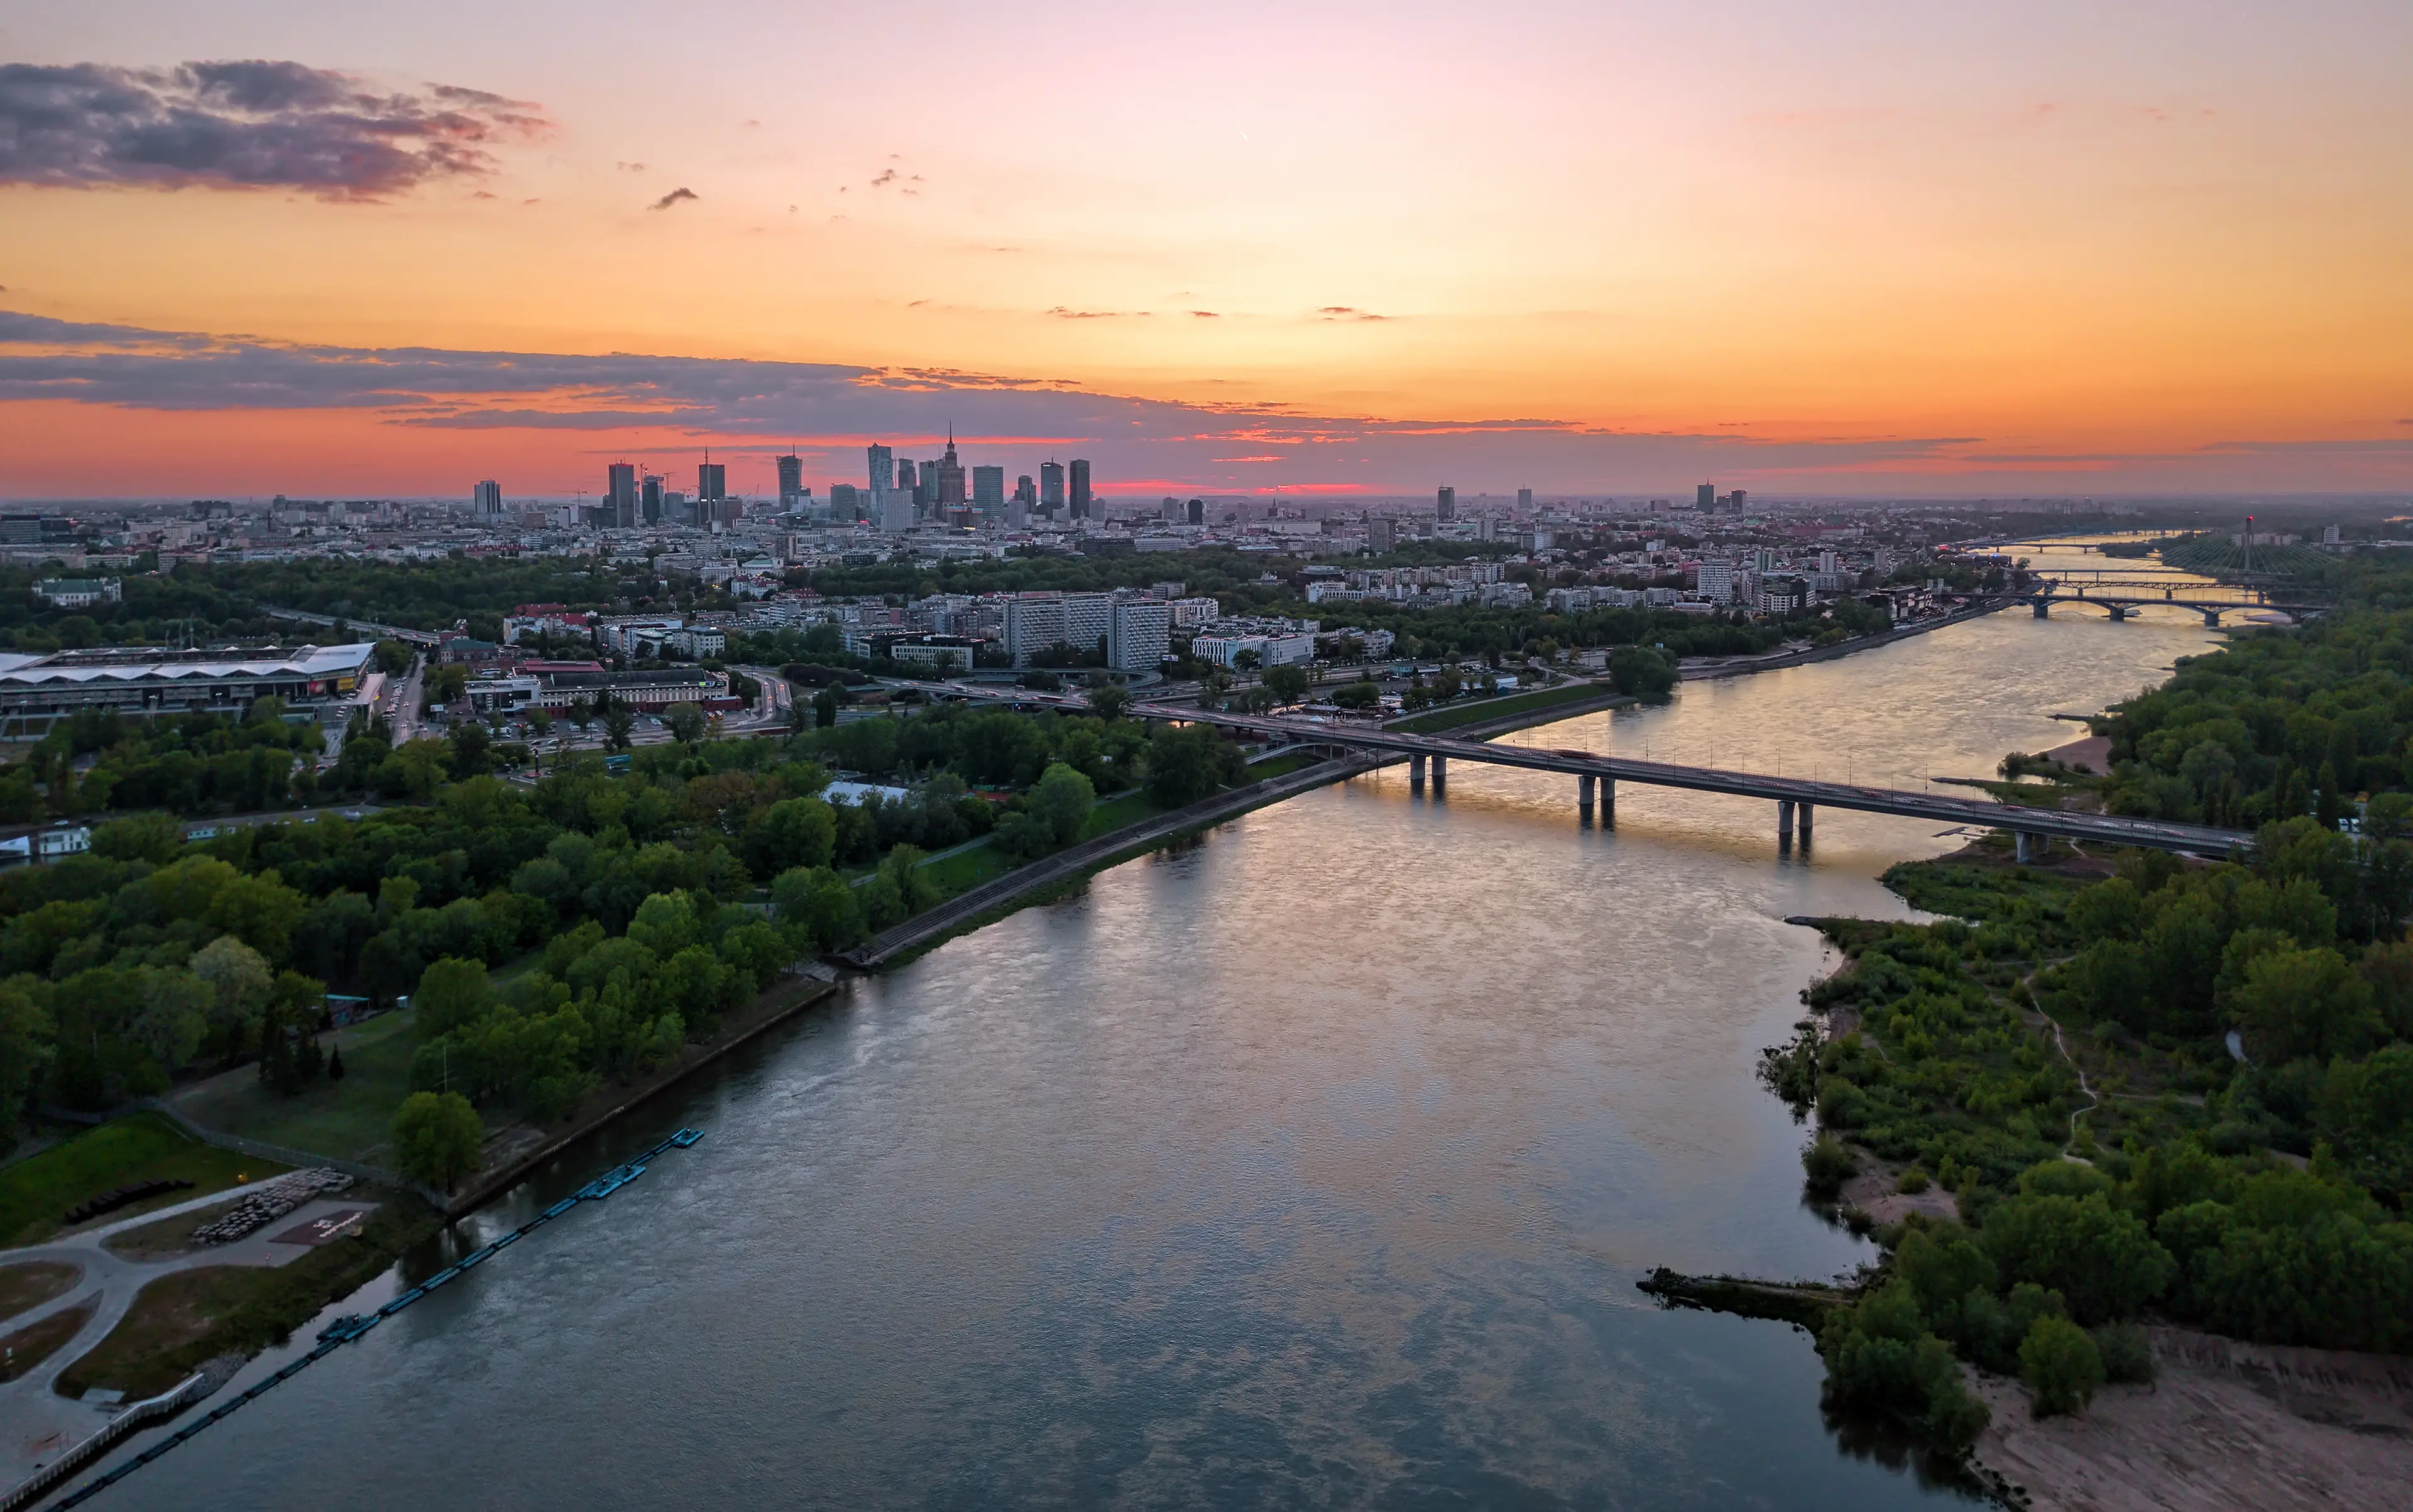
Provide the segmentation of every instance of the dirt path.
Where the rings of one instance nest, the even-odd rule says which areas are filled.
[[[2161,1378],[2153,1386],[2108,1387],[2082,1415],[2036,1421],[2021,1386],[1994,1376],[1972,1383],[1994,1415],[1975,1453],[1979,1463],[2021,1493],[2034,1512],[2282,1512],[2413,1508],[2413,1359],[2244,1343],[2187,1330],[2154,1327],[2151,1332]]]

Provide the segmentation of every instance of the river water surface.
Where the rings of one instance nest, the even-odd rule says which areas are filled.
[[[464,1228],[490,1236],[682,1123],[708,1131],[605,1204],[585,1206],[110,1490],[100,1508],[575,1508],[1046,1505],[1894,1508],[1961,1498],[1822,1421],[1812,1343],[1786,1326],[1655,1309],[1633,1285],[1650,1267],[1824,1277],[1873,1253],[1800,1205],[1798,1127],[1752,1075],[1757,1049],[1785,1037],[1824,952],[1791,913],[1902,914],[1875,874],[1960,843],[1920,822],[1822,812],[1810,855],[1777,853],[1773,805],[1626,786],[1611,830],[1579,825],[1571,778],[1460,765],[1443,798],[1412,795],[1401,767],[1313,793],[1096,878],[1082,896],[1019,913],[843,995],[662,1098]],[[1578,719],[1509,739],[1873,781],[1990,775],[2000,756],[2083,734],[2046,719],[2131,694],[2211,639],[2185,618],[2034,620],[2016,611],[1822,665],[1683,688],[1671,706]],[[329,1315],[392,1295],[389,1277]]]

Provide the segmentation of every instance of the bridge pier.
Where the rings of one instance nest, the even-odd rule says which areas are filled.
[[[1798,814],[1798,835],[1799,846],[1805,853],[1810,850],[1813,840],[1814,806],[1805,801],[1799,804]]]
[[[1600,811],[1602,823],[1606,827],[1613,827],[1616,783],[1614,778],[1604,776],[1599,778]]]
[[[2023,831],[2015,831],[2013,836],[2015,846],[2015,859],[2018,864],[2025,865],[2036,859],[2039,859],[2044,845],[2036,843],[2043,838]]]
[[[1430,777],[1433,793],[1437,796],[1441,795],[1445,786],[1446,773],[1446,757],[1435,753],[1430,759]]]
[[[2111,619],[2114,623],[2124,621],[2134,611],[2131,607],[2115,604],[2107,605]]]
[[[1409,758],[1410,778],[1412,792],[1421,792],[1425,786],[1427,757],[1420,753],[1412,753]]]
[[[1594,810],[1597,778],[1592,774],[1578,774],[1578,801],[1581,823],[1588,826],[1591,822]]]
[[[1788,852],[1792,846],[1795,819],[1795,803],[1791,800],[1779,799],[1778,804],[1778,820],[1780,852]]]
[[[2033,616],[2038,619],[2045,619],[2049,618],[2050,600],[2045,599],[2038,599],[2032,600]]]
[[[2206,608],[2201,611],[2207,629],[2216,629],[2219,625],[2221,611],[2215,608]]]

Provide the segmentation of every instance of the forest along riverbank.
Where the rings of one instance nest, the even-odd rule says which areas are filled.
[[[1894,867],[1886,882],[1938,923],[1819,922],[1845,964],[1804,995],[1813,1012],[1762,1066],[1768,1086],[1819,1129],[1803,1158],[1809,1193],[1886,1253],[1850,1295],[1727,1278],[1653,1277],[1647,1289],[1677,1304],[1792,1318],[1817,1335],[1830,1400],[1898,1418],[1942,1452],[1965,1454],[2001,1488],[2040,1506],[2283,1508],[2376,1504],[2413,1479],[2413,800],[2396,754],[2413,735],[2413,614],[2357,611],[2286,636],[2257,636],[2183,664],[2169,685],[2117,705],[2097,725],[2110,744],[2110,777],[2064,776],[2113,810],[2261,825],[2245,862],[2184,862],[2157,852],[2012,861],[1996,837],[1945,859]]]

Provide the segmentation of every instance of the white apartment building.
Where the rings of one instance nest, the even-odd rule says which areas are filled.
[[[1114,669],[1129,671],[1154,670],[1170,652],[1171,607],[1161,600],[1118,600],[1112,607],[1108,662]]]
[[[1730,603],[1735,596],[1736,577],[1733,563],[1703,561],[1698,567],[1696,578],[1696,591],[1701,598],[1716,603]]]
[[[1191,644],[1192,654],[1201,660],[1227,668],[1234,667],[1241,652],[1256,652],[1259,668],[1291,664],[1306,665],[1313,660],[1315,635],[1311,631],[1289,634],[1199,635]]]

